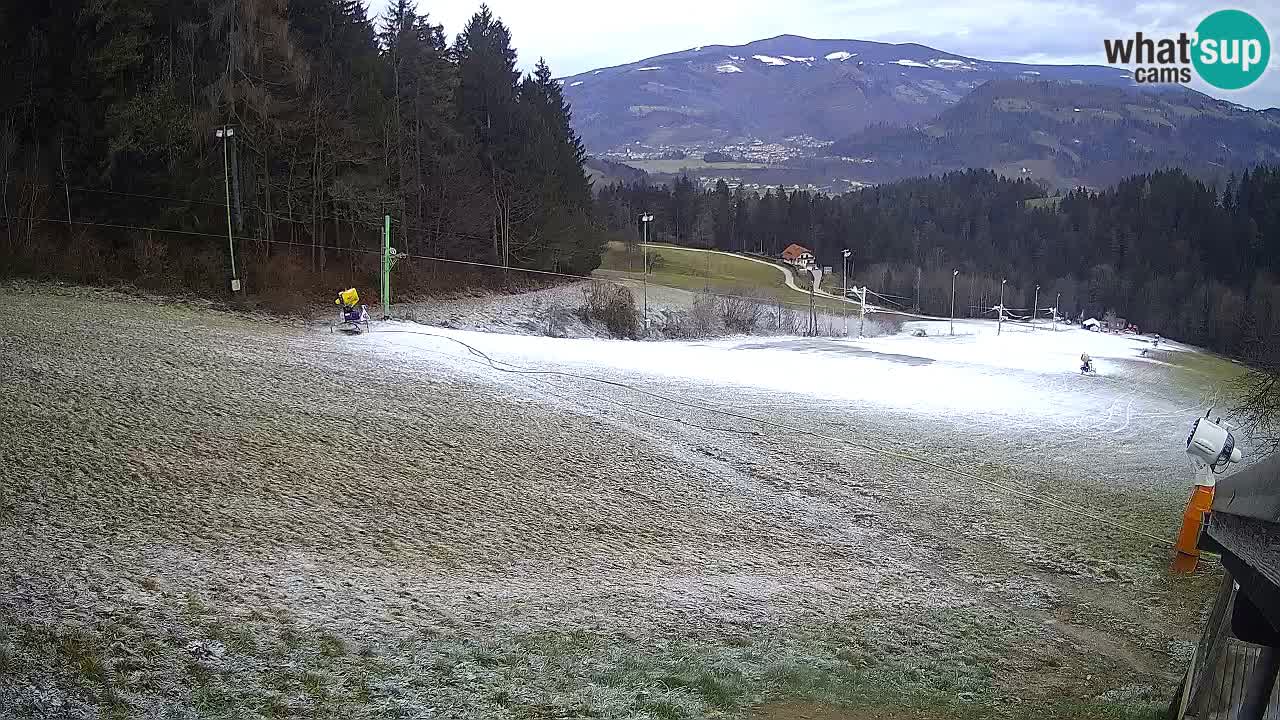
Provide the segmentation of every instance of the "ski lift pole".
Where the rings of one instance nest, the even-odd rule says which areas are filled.
[[[383,320],[390,319],[390,271],[398,258],[396,249],[390,246],[391,228],[391,215],[384,215],[382,266],[380,294],[383,306]]]

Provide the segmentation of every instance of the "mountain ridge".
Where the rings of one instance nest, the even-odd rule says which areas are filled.
[[[1126,69],[1092,65],[1040,65],[983,60],[941,50],[918,43],[889,43],[850,39],[813,39],[787,33],[738,45],[708,45],[652,56],[630,63],[591,70],[562,78],[565,95],[575,110],[576,127],[591,152],[602,153],[638,144],[657,150],[679,144],[691,150],[717,150],[727,142],[781,142],[788,137],[807,136],[828,143],[876,122],[913,122],[927,119],[989,79],[1019,75],[1127,86],[1134,84]]]
[[[1136,84],[1128,68],[1097,65],[1043,65],[978,59],[913,42],[895,43],[848,39],[813,39],[790,33],[736,45],[705,45],[569,76],[561,80],[579,136],[591,154],[642,169],[658,180],[680,174],[700,176],[707,185],[719,178],[748,185],[800,184],[827,191],[839,191],[914,174],[973,166],[1031,176],[1047,185],[1102,184],[1116,176],[1155,169],[1152,158],[1189,158],[1191,172],[1214,174],[1215,164],[1234,169],[1271,156],[1270,124],[1280,123],[1280,110],[1254,110],[1178,85]],[[1099,141],[1096,161],[1078,162],[1071,146],[1046,154],[1044,137],[1022,136],[1017,126],[1005,123],[1001,133],[970,134],[974,147],[951,148],[945,162],[934,162],[903,143],[922,128],[947,136],[945,113],[993,82],[1017,81],[1060,83],[1069,88],[1105,88],[1108,92],[1092,93],[1094,120],[1127,123],[1119,133],[1098,125],[1090,127]],[[1191,146],[1158,147],[1162,139],[1177,143],[1259,136],[1265,140],[1261,154],[1237,147],[1222,158]],[[1194,124],[1194,132],[1182,133],[1148,126]],[[713,164],[695,159],[710,154],[735,160]],[[1131,140],[1151,149],[1151,153],[1132,153]],[[934,152],[948,149],[922,136]],[[856,163],[838,161],[851,153],[860,159]],[[871,140],[877,132],[883,143],[878,149]],[[1154,113],[1161,122],[1142,123]],[[884,128],[900,128],[895,138]],[[970,165],[954,166],[957,156]]]

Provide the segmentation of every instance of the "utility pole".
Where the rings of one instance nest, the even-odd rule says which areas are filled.
[[[851,254],[850,250],[846,248],[842,252],[843,259],[842,270],[842,301],[847,303],[848,297],[847,279],[849,258]],[[847,310],[841,314],[844,316],[844,333],[847,338],[848,335],[848,323]],[[848,306],[841,306],[846,308]]]
[[[243,233],[243,213],[241,199],[238,158],[237,146],[234,141],[230,145],[231,179],[231,185],[233,201],[235,228],[237,233]]]
[[[1056,322],[1059,315],[1059,304],[1061,292],[1058,292],[1055,299],[1055,303],[1053,313],[1053,331],[1056,332]]]
[[[998,329],[997,334],[999,337],[1001,333],[1004,310],[1003,302],[1005,285],[1008,279],[1002,279],[1000,294],[1000,299],[998,307]]]
[[[643,230],[642,249],[643,271],[642,275],[643,281],[644,326],[645,336],[647,339],[649,327],[649,322],[647,296],[647,277],[649,269],[647,258],[647,253],[648,235],[647,231],[649,224],[653,219],[653,215],[646,212],[640,216]]]
[[[1038,309],[1038,294],[1040,289],[1040,285],[1038,283],[1035,288],[1035,299],[1033,303],[1033,312],[1031,322],[1032,327],[1034,328],[1034,323]]]
[[[227,228],[231,273],[231,291],[236,292],[241,291],[241,283],[236,271],[234,243],[232,232],[230,177],[228,161],[228,142],[234,135],[234,129],[230,126],[224,126],[216,129],[216,136],[222,140],[224,161],[224,185],[226,209]]]
[[[956,278],[958,274],[958,269],[953,269],[953,272],[951,288],[951,299],[950,322],[950,335],[954,336],[955,297],[955,290]]]
[[[847,297],[848,294],[847,281],[848,263],[851,252],[848,248],[842,251],[843,258],[842,279],[842,296]]]
[[[860,314],[860,337],[864,337],[865,323],[865,302],[867,289],[864,285],[859,291],[856,287],[854,292],[858,292],[859,296]]]
[[[60,135],[59,142],[59,148],[61,172],[63,177],[68,226],[68,235],[72,234],[74,229],[73,225],[71,203],[69,193],[69,178],[66,170],[65,157],[63,149],[63,139]]]

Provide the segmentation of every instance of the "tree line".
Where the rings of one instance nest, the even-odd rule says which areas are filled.
[[[1005,307],[1015,314],[1048,318],[1055,303],[1064,317],[1117,315],[1142,328],[1237,356],[1257,357],[1268,352],[1280,330],[1280,168],[1259,167],[1232,178],[1219,190],[1176,169],[1136,175],[1102,191],[1080,189],[1051,198],[1034,182],[1003,177],[986,170],[970,170],[895,182],[836,196],[779,188],[754,193],[719,182],[710,190],[701,190],[685,177],[668,186],[617,184],[600,190],[597,214],[606,226],[634,238],[640,212],[652,212],[651,238],[672,243],[775,256],[793,242],[807,247],[840,278],[844,249],[851,249],[850,284],[866,284],[890,303],[944,317],[950,313],[953,273],[956,269],[956,315],[993,317],[1004,279]]]
[[[94,281],[110,277],[197,290],[225,289],[230,260],[225,234],[228,217],[249,284],[296,285],[310,279],[331,283],[375,274],[383,216],[393,217],[394,244],[406,253],[581,274],[598,266],[601,235],[592,218],[591,188],[583,170],[584,155],[559,84],[544,61],[522,77],[510,29],[482,5],[453,41],[409,0],[397,0],[377,19],[357,0],[0,0],[0,165],[5,261],[11,270]]]

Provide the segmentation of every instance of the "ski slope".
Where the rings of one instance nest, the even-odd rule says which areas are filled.
[[[956,336],[949,336],[947,321],[910,321],[898,335],[866,339],[774,337],[739,337],[693,342],[643,342],[591,339],[569,340],[528,336],[514,336],[408,325],[376,326],[366,343],[390,354],[424,352],[447,360],[458,372],[492,374],[493,370],[455,340],[465,343],[498,361],[523,368],[565,371],[616,380],[679,381],[699,386],[811,397],[816,401],[870,404],[893,410],[1072,417],[1086,415],[1136,390],[1134,383],[1159,384],[1170,367],[1167,358],[1176,353],[1197,353],[1191,348],[1165,342],[1151,358],[1142,354],[1150,345],[1148,338],[1094,333],[1074,328],[1050,329],[1006,322],[998,336],[995,321],[956,321]],[[1099,376],[1085,378],[1077,372],[1082,351],[1093,357]],[[926,337],[912,335],[924,329]]]

